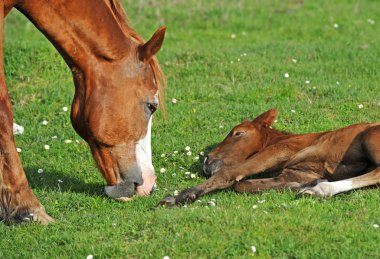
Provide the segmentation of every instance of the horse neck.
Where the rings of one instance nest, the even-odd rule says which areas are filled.
[[[119,59],[127,54],[131,44],[137,44],[131,39],[126,36],[110,7],[104,0],[60,0],[54,1],[32,0],[22,1],[15,7],[33,22],[38,29],[42,32],[57,49],[63,57],[70,68],[80,69],[81,71],[85,71],[90,68],[94,67],[95,61],[104,60],[109,61]]]
[[[276,129],[270,127],[268,128],[263,128],[263,143],[264,147],[266,147],[275,143],[280,140],[296,135],[294,134],[285,132],[276,130]]]

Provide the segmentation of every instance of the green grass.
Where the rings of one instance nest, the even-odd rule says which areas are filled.
[[[377,1],[366,0],[312,1],[270,1],[261,0],[249,1],[198,1],[194,0],[136,1],[123,1],[134,28],[148,39],[156,28],[164,24],[169,28],[163,49],[158,56],[169,82],[166,97],[168,117],[165,121],[159,112],[154,121],[153,136],[154,165],[158,175],[159,190],[148,198],[139,198],[127,203],[112,201],[103,195],[104,181],[96,168],[86,145],[83,141],[65,144],[64,139],[80,140],[70,125],[69,113],[62,111],[62,107],[70,105],[74,90],[70,72],[56,51],[31,24],[15,10],[7,18],[5,34],[5,68],[16,121],[25,127],[25,134],[16,137],[17,146],[22,148],[21,158],[32,188],[56,223],[48,226],[35,224],[14,226],[0,225],[1,238],[0,258],[84,258],[91,253],[95,257],[133,258],[148,257],[161,258],[166,255],[175,258],[251,257],[349,258],[380,257],[380,229],[372,226],[380,223],[379,209],[380,193],[377,189],[359,190],[326,200],[296,199],[294,193],[269,191],[256,195],[241,195],[228,190],[203,197],[200,202],[181,208],[152,210],[156,203],[166,195],[203,181],[200,162],[194,159],[195,155],[222,140],[230,128],[245,118],[251,118],[272,107],[278,107],[280,113],[276,127],[282,130],[301,132],[328,130],[354,123],[380,120],[379,68],[380,62],[380,9]],[[198,175],[197,179],[186,179],[186,170]],[[193,153],[190,157],[185,155],[185,146],[190,146]],[[206,205],[210,199],[215,199],[217,205],[213,207]],[[50,145],[50,151],[43,150],[45,143]],[[253,245],[258,249],[256,253],[250,252]],[[171,104],[171,98],[177,98],[177,104]],[[369,24],[368,19],[374,19],[376,24]],[[45,127],[41,122],[45,119],[49,122]],[[43,174],[36,173],[39,168],[44,170]],[[160,173],[160,168],[166,168],[166,173]]]

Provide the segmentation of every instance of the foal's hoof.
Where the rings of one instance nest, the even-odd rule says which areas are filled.
[[[322,186],[318,185],[317,186],[311,187],[307,187],[303,189],[298,192],[297,197],[307,197],[322,198],[326,198],[332,196],[329,192],[326,192],[323,188],[319,188]]]
[[[176,198],[172,196],[168,196],[166,197],[158,203],[157,207],[172,207],[176,205]]]

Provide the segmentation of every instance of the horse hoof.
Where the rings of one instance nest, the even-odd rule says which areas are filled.
[[[297,193],[297,196],[298,198],[303,197],[315,197],[316,195],[316,193],[310,188],[305,188],[301,190]]]
[[[172,207],[176,205],[176,198],[172,196],[168,196],[163,199],[163,200],[158,203],[157,207]]]

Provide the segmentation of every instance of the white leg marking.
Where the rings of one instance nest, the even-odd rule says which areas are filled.
[[[352,180],[340,180],[342,181],[330,182],[322,182],[313,187],[306,188],[300,191],[300,193],[311,194],[309,195],[320,197],[329,197],[335,195],[339,193],[346,192],[351,190],[354,189],[352,182]]]

